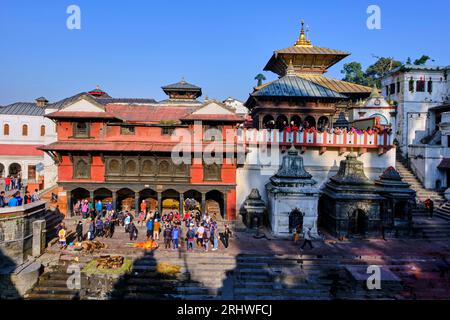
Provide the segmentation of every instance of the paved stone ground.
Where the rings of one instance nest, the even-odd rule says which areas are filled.
[[[184,244],[178,251],[164,249],[160,240],[160,248],[153,252],[131,247],[128,236],[120,226],[112,239],[97,239],[106,244],[108,248],[91,255],[59,250],[57,246],[50,247],[46,255],[60,255],[60,264],[76,260],[84,265],[96,256],[107,254],[119,254],[133,259],[133,273],[89,298],[163,299],[336,299],[450,299],[450,277],[441,271],[448,270],[441,257],[450,261],[450,244],[447,237],[437,240],[419,239],[362,240],[338,241],[326,235],[326,241],[313,241],[314,248],[300,251],[300,244],[286,239],[255,239],[252,232],[239,232],[234,235],[227,250],[221,244],[219,250],[206,252],[197,248],[194,253],[186,253]],[[66,278],[65,265],[63,269],[45,274],[38,287],[29,295],[29,299],[43,299],[47,298],[68,299],[76,297],[80,293],[71,291],[64,287]],[[363,274],[369,264],[382,266],[384,274],[391,274],[400,280],[384,283],[382,291],[369,292],[350,275],[353,270],[360,269]],[[162,280],[155,276],[156,263],[165,262],[182,266],[182,275],[176,279]],[[137,241],[145,241],[145,226],[139,226],[139,236]],[[66,226],[74,231],[76,220],[66,219]]]

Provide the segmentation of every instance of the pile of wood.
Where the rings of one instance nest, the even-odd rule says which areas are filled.
[[[97,260],[97,268],[102,269],[117,269],[121,268],[124,262],[124,257],[122,256],[113,256],[105,255],[107,256],[102,256],[98,259]]]
[[[83,250],[89,253],[91,253],[95,251],[96,250],[98,250],[106,248],[106,246],[105,244],[98,241],[83,241],[81,245],[82,245]]]

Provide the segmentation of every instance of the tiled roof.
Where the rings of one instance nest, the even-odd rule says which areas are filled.
[[[4,156],[43,156],[43,153],[44,154],[42,150],[38,150],[39,145],[28,145],[8,144],[0,144],[0,154]]]
[[[245,120],[244,118],[235,114],[191,114],[179,120],[186,121],[192,121],[196,120],[201,121],[216,121],[237,122],[244,122]]]
[[[313,82],[294,75],[287,75],[273,82],[252,94],[254,96],[258,97],[262,96],[281,97],[302,97],[325,98],[346,99],[347,97],[337,92],[320,85]]]
[[[201,88],[199,87],[186,82],[187,81],[182,80],[182,81],[172,84],[164,86],[162,88],[164,91],[168,89],[171,90],[201,90]]]
[[[119,118],[129,122],[139,122],[158,123],[164,121],[174,121],[179,122],[179,119],[185,117],[194,111],[199,107],[181,106],[162,106],[154,105],[150,106],[146,105],[136,105],[132,106],[126,105],[112,105],[106,105],[107,112]]]
[[[84,95],[88,95],[96,101],[104,105],[115,103],[136,104],[150,104],[157,103],[156,100],[152,99],[125,98],[121,98],[101,97],[96,97],[92,96],[85,92],[80,93],[75,95],[61,100],[57,102],[48,105],[48,108],[59,109],[71,104]]]
[[[82,118],[101,119],[114,119],[118,118],[114,115],[108,112],[92,112],[72,111],[56,111],[45,116],[51,119],[73,118]]]
[[[45,113],[45,109],[37,106],[36,103],[21,102],[17,102],[0,108],[0,114],[11,115],[17,115],[38,116],[43,116]]]

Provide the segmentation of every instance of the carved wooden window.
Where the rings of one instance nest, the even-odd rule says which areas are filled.
[[[205,163],[203,167],[204,171],[204,180],[207,181],[220,181],[221,179],[221,165],[216,164],[206,165]]]
[[[186,174],[186,171],[187,169],[185,164],[179,164],[181,165],[176,165],[175,168],[175,174],[182,175]]]
[[[168,161],[164,160],[159,163],[159,173],[162,174],[169,174],[170,172],[170,165]]]
[[[22,127],[22,136],[28,136],[28,125],[24,124]]]
[[[88,160],[86,159],[74,159],[74,178],[79,179],[85,179],[90,178],[90,164]]]
[[[137,173],[137,166],[135,161],[133,160],[129,160],[126,162],[125,169],[126,173],[129,174]]]
[[[134,135],[135,133],[135,127],[131,126],[121,126],[120,129],[120,134],[123,135]]]
[[[10,131],[10,129],[9,124],[4,124],[3,130],[3,134],[6,136],[8,136]]]
[[[145,174],[150,174],[154,173],[155,168],[154,167],[153,161],[149,160],[144,160],[142,163],[142,173]]]
[[[46,129],[45,125],[41,125],[40,130],[40,134],[41,136],[45,136],[46,130]]]
[[[109,173],[118,174],[121,172],[121,166],[120,161],[116,159],[113,159],[109,161],[108,169]]]
[[[82,122],[78,122],[74,124],[74,137],[79,138],[89,138],[90,133],[89,126],[87,123]]]

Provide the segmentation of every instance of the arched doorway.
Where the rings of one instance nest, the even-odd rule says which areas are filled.
[[[293,209],[289,215],[289,230],[292,234],[297,228],[298,226],[301,231],[303,228],[303,214],[300,210],[296,208],[297,209]]]
[[[109,190],[105,188],[101,188],[94,191],[94,200],[96,203],[99,199],[104,205],[108,202],[112,201],[112,191]]]
[[[363,210],[359,209],[355,210],[354,210],[350,217],[349,222],[349,235],[358,236],[365,236],[367,228],[367,224],[368,220],[367,215]]]
[[[274,129],[275,127],[275,121],[272,115],[265,115],[263,118],[263,128],[266,129]]]
[[[201,203],[202,195],[199,191],[193,190],[188,190],[190,191],[186,191],[183,195],[184,199],[184,203],[183,206],[184,210],[201,210]]]
[[[299,127],[302,123],[301,117],[297,115],[295,115],[291,117],[290,124],[294,124],[295,126]]]
[[[288,124],[288,120],[286,116],[284,115],[279,115],[276,120],[276,129],[281,130],[283,130]]]
[[[5,169],[4,165],[0,163],[0,176],[1,178],[5,177]]]
[[[322,130],[327,129],[325,128],[329,127],[329,121],[328,117],[324,116],[323,116],[319,118],[318,122],[317,129]]]
[[[16,163],[11,163],[9,167],[9,175],[16,177],[21,171],[22,170],[20,164]]]
[[[179,194],[176,190],[170,189],[168,189],[162,193],[162,214],[171,212],[172,211],[179,211],[180,206],[179,203]]]
[[[146,201],[148,211],[153,211],[157,210],[158,206],[157,196],[157,192],[151,189],[147,188],[140,191],[139,196],[139,203],[142,203],[142,201]]]
[[[206,212],[208,212],[211,217],[216,220],[221,219],[225,219],[226,217],[226,212],[224,212],[224,198],[223,193],[217,190],[212,190],[206,193],[206,202],[205,206]]]
[[[316,123],[315,118],[311,116],[307,116],[304,121],[303,126],[306,128],[316,127]]]
[[[79,188],[72,190],[71,195],[71,196],[73,203],[78,202],[76,201],[81,200],[88,199],[90,202],[90,192],[87,190],[83,188]]]
[[[135,209],[134,206],[135,206],[134,202],[135,192],[127,188],[122,188],[124,189],[120,189],[117,193],[117,208],[120,210],[126,211],[130,211]]]

